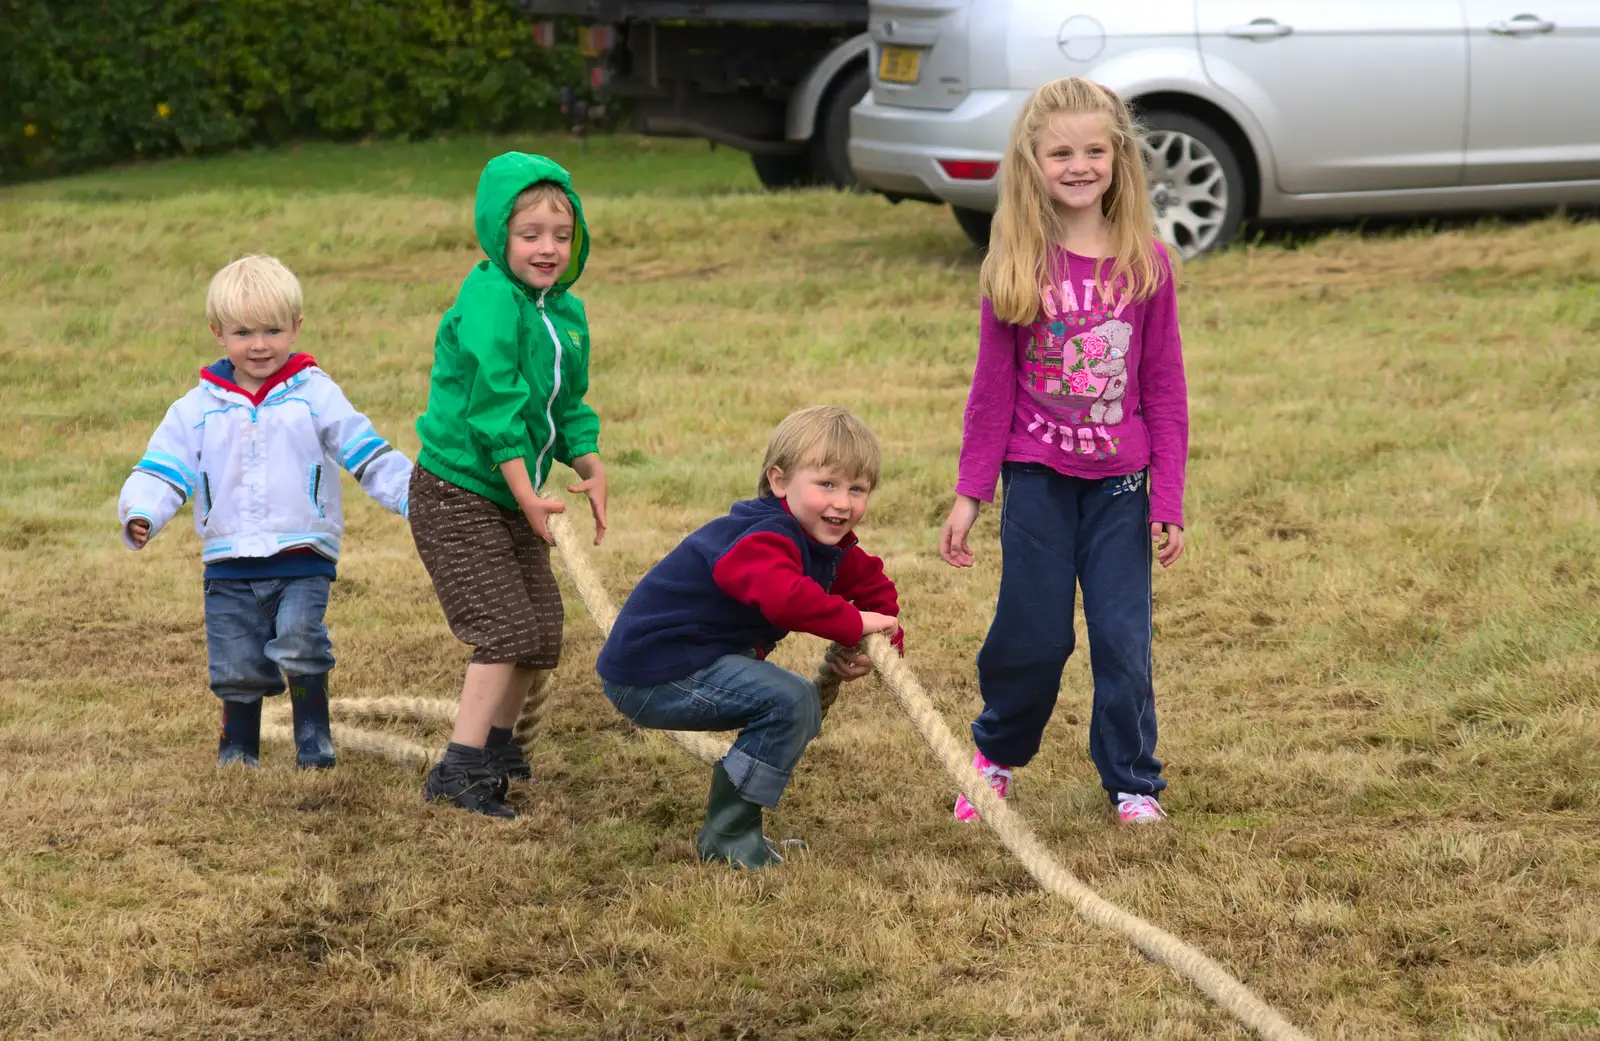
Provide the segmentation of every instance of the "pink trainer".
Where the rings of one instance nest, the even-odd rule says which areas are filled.
[[[986,758],[981,751],[976,751],[973,760],[973,768],[986,777],[992,790],[1002,799],[1007,797],[1013,774],[1012,768],[995,763]],[[958,796],[954,810],[954,820],[966,822],[978,819],[979,815],[964,794]]]
[[[1122,825],[1137,825],[1157,823],[1167,814],[1155,797],[1147,795],[1138,795],[1122,792],[1116,793],[1118,823]]]

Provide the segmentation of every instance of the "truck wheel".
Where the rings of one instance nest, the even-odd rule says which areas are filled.
[[[984,211],[955,206],[952,206],[952,211],[957,223],[975,247],[982,252],[989,247],[992,214]]]
[[[1182,256],[1189,257],[1226,246],[1237,234],[1246,208],[1246,184],[1240,163],[1228,141],[1208,124],[1185,113],[1159,110],[1143,113],[1143,151],[1158,231],[1162,239],[1175,245]]]
[[[793,154],[773,154],[751,153],[751,160],[758,179],[765,188],[772,190],[806,187],[817,183],[809,155],[805,153]]]
[[[870,77],[865,66],[856,66],[846,71],[836,80],[820,105],[810,144],[810,159],[817,183],[843,189],[855,187],[856,180],[849,164],[848,147],[850,132],[850,110],[864,98],[870,86]]]

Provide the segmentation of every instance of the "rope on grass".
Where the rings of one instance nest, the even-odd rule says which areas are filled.
[[[1120,933],[1152,959],[1189,980],[1218,1005],[1267,1041],[1307,1041],[1307,1036],[1209,956],[1161,928],[1101,898],[1056,861],[1023,818],[995,794],[982,774],[972,767],[969,755],[958,743],[913,672],[881,633],[868,636],[864,647],[885,682],[921,736],[950,777],[979,812],[982,821],[1045,889],[1068,901],[1080,916],[1094,925]]]
[[[979,812],[982,821],[1045,889],[1067,901],[1079,916],[1094,925],[1122,934],[1148,957],[1196,985],[1212,1001],[1267,1041],[1309,1041],[1307,1036],[1209,956],[1161,928],[1101,898],[1056,861],[1023,818],[997,797],[959,744],[913,672],[882,634],[871,634],[862,645],[888,687],[946,773]],[[551,533],[584,604],[602,632],[608,636],[618,615],[607,592],[563,514],[549,516]],[[411,698],[339,699],[329,703],[336,716],[454,720],[456,705],[441,699]],[[334,739],[344,747],[406,762],[431,763],[438,753],[397,736],[335,724]],[[548,698],[549,673],[538,675],[513,730],[519,744],[530,738],[542,719]],[[662,731],[665,737],[708,766],[725,756],[728,746],[703,733]],[[824,714],[832,708],[841,680],[824,663],[816,678]],[[292,729],[281,720],[288,707],[274,707],[273,716],[263,722],[262,736],[292,740]]]
[[[863,646],[895,698],[954,783],[977,809],[983,822],[1046,890],[1068,901],[1080,917],[1097,926],[1120,933],[1149,957],[1191,981],[1218,1005],[1267,1041],[1309,1041],[1308,1037],[1209,956],[1153,924],[1101,898],[1055,860],[1022,817],[1000,800],[971,762],[916,677],[886,637],[878,632],[867,637]],[[562,514],[550,515],[551,531],[566,567],[591,615],[608,635],[617,614],[601,581]],[[727,750],[699,733],[665,732],[667,737],[703,761],[716,762]],[[824,665],[817,678],[819,693],[825,682],[832,688],[825,703],[831,706],[841,681]]]
[[[437,751],[397,735],[335,723],[330,727],[336,747],[372,754],[404,764],[430,765],[439,758],[442,750]],[[286,705],[270,705],[262,720],[261,733],[263,738],[292,742],[294,738],[292,725],[287,721],[291,709]],[[341,714],[340,709],[356,709],[356,715],[364,708],[363,699],[330,700],[334,714]],[[403,700],[408,701],[431,701],[436,699],[380,699],[371,701]],[[389,712],[383,714],[398,718],[406,718]],[[433,713],[431,705],[426,711]]]

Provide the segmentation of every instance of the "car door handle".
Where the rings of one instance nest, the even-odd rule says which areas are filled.
[[[1556,28],[1555,23],[1530,14],[1520,14],[1511,19],[1489,22],[1488,27],[1490,32],[1499,35],[1518,36],[1549,33]]]
[[[1265,39],[1287,36],[1293,32],[1292,27],[1270,18],[1259,18],[1243,25],[1228,26],[1225,30],[1226,36],[1247,39]]]

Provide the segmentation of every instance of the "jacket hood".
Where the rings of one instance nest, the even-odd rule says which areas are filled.
[[[480,246],[494,267],[528,294],[532,292],[507,267],[505,257],[508,235],[508,223],[516,196],[536,183],[548,181],[559,185],[571,203],[574,214],[574,235],[568,268],[551,289],[557,293],[569,289],[581,276],[589,251],[589,236],[579,196],[572,188],[570,175],[563,167],[546,157],[518,152],[506,152],[487,162],[480,179],[475,202],[475,227]]]
[[[316,361],[309,353],[295,352],[290,355],[283,366],[271,376],[254,392],[246,391],[235,383],[235,365],[225,357],[201,370],[201,381],[245,397],[254,405],[260,405],[271,392],[304,370],[316,367]]]

